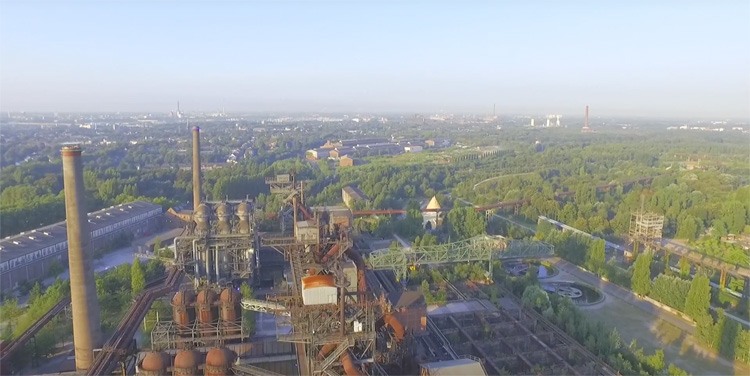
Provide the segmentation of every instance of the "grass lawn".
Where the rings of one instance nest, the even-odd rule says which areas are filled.
[[[653,315],[614,297],[608,296],[604,302],[593,306],[581,308],[582,312],[590,318],[601,321],[608,327],[616,327],[620,333],[623,340],[627,345],[634,338],[646,351],[650,353],[660,348],[664,350],[666,361],[673,363],[694,375],[750,375],[750,366],[735,361],[735,364],[706,351],[698,345],[695,338],[681,329]]]

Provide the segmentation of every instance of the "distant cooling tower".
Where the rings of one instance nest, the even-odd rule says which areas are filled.
[[[100,310],[98,303],[93,270],[90,240],[90,232],[85,204],[83,174],[81,155],[82,151],[79,145],[66,145],[61,149],[63,169],[69,263],[75,356],[76,370],[88,370],[94,359],[94,349],[101,347]]]

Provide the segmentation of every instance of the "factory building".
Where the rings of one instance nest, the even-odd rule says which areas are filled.
[[[0,288],[4,294],[17,287],[21,282],[38,280],[47,277],[50,267],[56,264],[64,266],[68,264],[68,245],[65,221],[4,238],[0,242]],[[91,249],[96,250],[110,245],[120,236],[124,234],[137,237],[152,234],[162,226],[163,218],[161,206],[141,201],[136,201],[111,207],[88,214],[88,223],[91,234]]]
[[[370,202],[370,198],[356,186],[347,186],[342,189],[342,199],[345,204],[348,208],[352,208],[355,202],[361,202],[368,203]]]

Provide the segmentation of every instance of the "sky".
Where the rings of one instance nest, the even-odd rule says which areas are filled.
[[[135,111],[170,112],[179,99],[182,111],[243,111],[491,113],[495,104],[497,113],[582,114],[585,105],[590,105],[592,115],[750,119],[750,1],[639,1],[574,0],[564,1],[197,1],[24,1],[0,0],[0,111]]]

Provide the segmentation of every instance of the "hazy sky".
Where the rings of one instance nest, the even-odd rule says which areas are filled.
[[[226,109],[230,111],[438,111],[491,113],[494,102],[499,113],[546,113],[581,114],[588,103],[593,114],[698,117],[750,117],[750,1],[603,1],[494,1],[490,2],[386,1],[210,2],[206,1],[0,1],[0,108],[4,111],[170,111],[179,99],[183,111]]]

